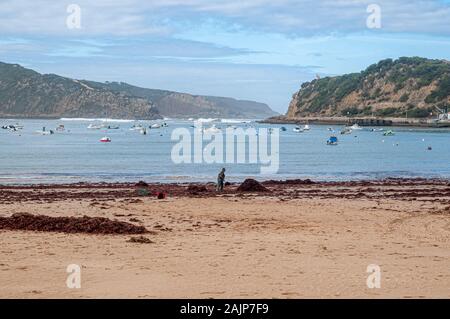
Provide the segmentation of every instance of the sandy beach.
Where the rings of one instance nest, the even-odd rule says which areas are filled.
[[[446,298],[450,297],[450,183],[445,180],[408,180],[393,179],[385,181],[316,183],[310,181],[268,182],[263,184],[269,192],[239,192],[236,185],[228,185],[224,193],[216,195],[213,185],[149,185],[150,195],[140,197],[134,184],[87,184],[40,186],[0,186],[0,217],[6,218],[19,213],[57,217],[102,217],[144,227],[148,231],[143,235],[151,243],[137,243],[128,241],[137,235],[92,234],[0,229],[0,298]],[[81,265],[81,289],[69,289],[66,285],[68,264]],[[373,263],[381,267],[381,289],[367,288],[367,267]],[[166,198],[157,200],[155,192],[166,193]]]

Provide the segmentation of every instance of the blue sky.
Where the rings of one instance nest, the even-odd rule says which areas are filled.
[[[74,78],[104,81],[122,81],[145,87],[165,89],[199,94],[227,96],[264,102],[279,112],[286,112],[291,96],[304,81],[309,81],[319,75],[334,75],[359,71],[382,59],[404,56],[418,56],[450,60],[450,1],[434,0],[153,0],[146,1],[132,0],[59,0],[0,0],[0,61],[18,63],[44,73],[54,73]],[[68,4],[77,4],[81,9],[81,29],[69,29],[66,24]],[[366,7],[375,3],[381,10],[381,28],[369,29],[366,23],[369,14]]]

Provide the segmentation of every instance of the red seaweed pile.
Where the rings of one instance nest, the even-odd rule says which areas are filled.
[[[7,230],[19,230],[68,233],[107,234],[143,234],[149,232],[142,226],[137,226],[130,223],[118,221],[114,221],[107,218],[97,217],[90,217],[86,216],[80,217],[52,217],[41,215],[34,215],[26,213],[16,213],[9,217],[0,217],[0,229]]]
[[[246,179],[237,189],[238,192],[269,192],[269,190],[260,183],[257,181],[253,179]]]
[[[193,184],[188,186],[187,191],[191,194],[195,194],[208,192],[206,186],[202,185],[195,185]]]

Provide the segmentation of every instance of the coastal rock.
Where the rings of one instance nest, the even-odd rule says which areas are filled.
[[[358,117],[401,118],[425,118],[436,117],[436,107],[443,109],[450,103],[450,62],[443,60],[432,60],[418,57],[410,58],[403,57],[397,60],[387,59],[370,66],[365,70],[359,73],[347,74],[342,76],[319,78],[301,85],[301,89],[293,95],[286,117],[288,120],[311,117],[320,118]]]
[[[277,115],[266,104],[223,97],[199,96],[169,91],[141,88],[121,82],[98,82],[72,79],[52,74],[42,74],[15,64],[0,63],[0,117],[25,118],[59,118],[63,117],[76,118],[106,118],[151,120],[165,117],[178,118],[198,117],[219,118],[262,118]]]

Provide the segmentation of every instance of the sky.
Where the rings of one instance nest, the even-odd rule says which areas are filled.
[[[53,73],[73,78],[100,81],[120,81],[144,87],[171,90],[195,94],[224,96],[264,102],[280,113],[286,112],[291,98],[304,82],[320,77],[360,71],[382,59],[415,56],[450,60],[450,0],[144,0],[0,0],[0,62],[17,63],[42,73]]]

